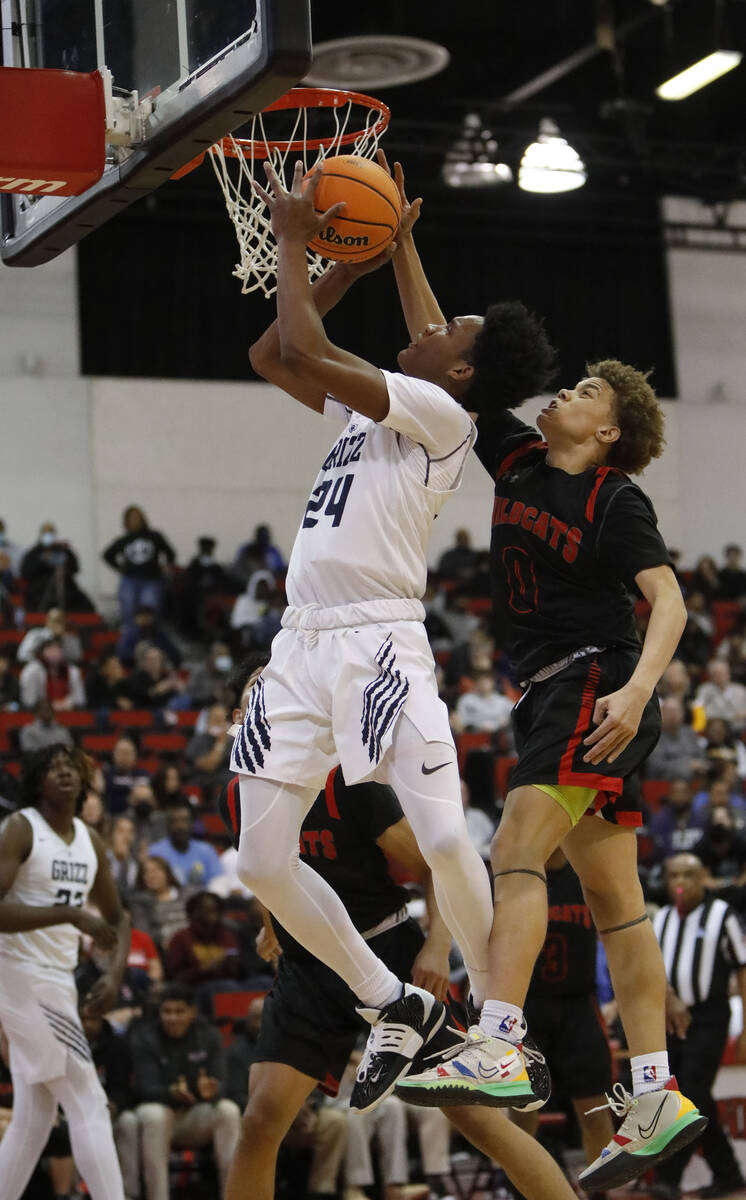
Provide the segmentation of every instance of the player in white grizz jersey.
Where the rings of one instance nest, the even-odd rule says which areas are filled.
[[[110,966],[85,999],[85,1009],[96,1015],[111,1010],[119,992],[130,944],[130,925],[121,907],[102,841],[76,815],[85,794],[90,774],[85,757],[78,751],[58,744],[36,753],[25,770],[23,788],[27,806],[7,818],[0,829],[0,1021],[9,1042],[14,1097],[12,1119],[0,1145],[0,1193],[4,1200],[19,1200],[49,1137],[60,1105],[67,1119],[73,1155],[93,1200],[125,1200],[108,1107],[78,1014],[78,996],[73,976],[82,932],[91,936],[99,947],[112,952]],[[83,907],[89,898],[102,915],[98,918]]]
[[[300,824],[333,766],[341,762],[348,785],[373,777],[393,787],[433,874],[439,908],[463,954],[476,1000],[483,996],[492,913],[489,879],[465,827],[456,757],[446,708],[438,696],[432,655],[423,624],[427,542],[435,515],[460,483],[466,458],[476,436],[470,400],[480,376],[520,390],[521,398],[539,392],[545,381],[548,348],[540,324],[519,305],[501,305],[498,321],[467,315],[433,328],[399,354],[400,374],[381,371],[328,341],[321,320],[358,276],[391,259],[393,248],[373,263],[338,265],[310,286],[305,245],[333,212],[317,217],[313,205],[318,173],[303,195],[299,163],[289,193],[268,165],[271,195],[264,192],[278,244],[278,318],[251,350],[253,368],[308,407],[339,423],[339,434],[318,475],[295,542],[287,578],[288,605],[268,665],[250,693],[245,721],[236,730],[232,766],[240,775],[242,829],[238,861],[239,876],[299,942],[339,974],[361,1001],[361,1011],[373,1027],[350,1103],[363,1110],[382,1102],[444,1019],[444,1007],[428,993],[400,982],[370,950],[333,890],[297,857]],[[405,201],[403,226],[412,226],[419,209]]]

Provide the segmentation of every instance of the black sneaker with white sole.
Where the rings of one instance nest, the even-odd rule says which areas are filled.
[[[373,1026],[357,1074],[350,1101],[350,1108],[359,1112],[372,1110],[391,1094],[397,1082],[407,1074],[419,1050],[430,1041],[443,1023],[446,1013],[445,1006],[430,993],[406,982],[401,997],[385,1009],[357,1008],[358,1013]]]

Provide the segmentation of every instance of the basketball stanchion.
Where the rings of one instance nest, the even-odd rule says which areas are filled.
[[[307,174],[318,164],[348,148],[352,153],[343,157],[373,160],[382,135],[390,122],[390,110],[384,103],[364,94],[340,89],[294,88],[250,120],[248,138],[226,137],[207,150],[237,236],[240,256],[233,273],[241,282],[244,294],[260,289],[268,299],[276,292],[277,248],[272,235],[269,209],[251,185],[254,179],[265,187],[264,161],[270,161],[279,176],[289,182],[288,168],[292,169],[296,156],[302,159]],[[367,234],[348,230],[342,237],[355,237],[355,245],[333,245],[330,240],[320,242],[321,251],[308,250],[309,274],[314,279],[323,273],[330,258],[346,257],[347,261],[356,261],[346,251],[364,258],[379,252],[391,238],[398,222],[398,191],[384,171],[369,161],[368,166],[376,167],[394,190],[385,192],[385,204],[372,210],[378,214],[367,220],[386,222],[385,236],[365,246],[356,241]],[[380,178],[357,165],[357,180],[370,188],[370,178],[377,180],[373,186],[381,192]],[[171,176],[180,179],[201,164],[206,154],[201,154]],[[397,218],[390,232],[393,205]],[[321,211],[342,197],[337,195]]]

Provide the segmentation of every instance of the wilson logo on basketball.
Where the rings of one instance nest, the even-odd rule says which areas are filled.
[[[316,235],[316,240],[331,246],[360,247],[364,248],[368,246],[369,240],[367,235],[359,236],[347,235],[343,236],[338,232],[334,226],[330,224],[327,228]]]
[[[59,189],[67,186],[67,181],[36,179],[32,179],[21,177],[0,177],[0,191],[29,193],[36,192],[52,193]]]

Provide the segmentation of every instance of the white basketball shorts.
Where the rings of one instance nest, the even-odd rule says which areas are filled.
[[[78,1014],[78,994],[72,975],[40,966],[29,966],[8,955],[0,955],[0,1022],[9,1042],[11,1071],[30,1084],[43,1083],[65,1076],[68,1069],[68,1056],[72,1055],[81,1063],[92,1063],[92,1056]]]
[[[273,641],[270,662],[250,692],[245,720],[235,731],[231,769],[237,773],[321,789],[330,770],[340,762],[349,785],[373,776],[390,747],[397,719],[404,711],[426,741],[453,745],[446,706],[438,696],[433,657],[422,620],[423,606],[415,600],[382,600],[322,610],[316,606],[285,610],[283,628]],[[418,614],[407,619],[376,620],[386,614],[397,617],[401,614]]]

